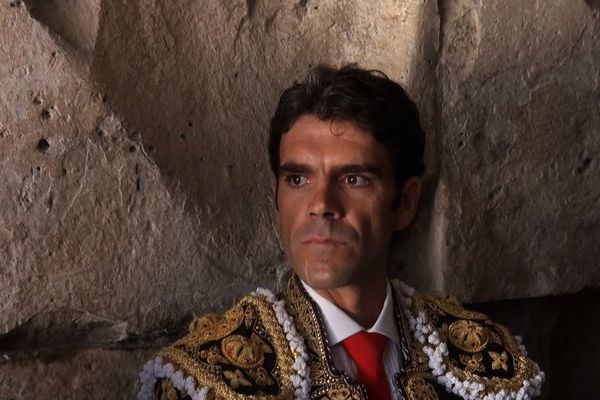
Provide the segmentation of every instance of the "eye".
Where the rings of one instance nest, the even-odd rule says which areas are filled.
[[[308,179],[305,177],[301,175],[289,175],[285,177],[285,180],[290,186],[295,187],[300,187],[308,183]]]
[[[349,175],[345,177],[344,178],[344,182],[347,184],[351,186],[358,187],[362,187],[366,186],[370,183],[369,179],[363,176],[359,175]]]

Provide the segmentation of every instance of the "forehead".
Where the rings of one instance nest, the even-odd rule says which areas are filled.
[[[391,156],[388,150],[369,133],[346,121],[333,121],[329,120],[323,121],[312,115],[305,115],[296,120],[288,132],[283,135],[280,146],[280,163],[297,162],[317,164],[317,163],[339,165],[354,163],[378,165],[383,168],[389,167],[391,170]]]

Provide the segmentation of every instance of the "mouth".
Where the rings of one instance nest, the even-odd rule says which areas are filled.
[[[339,246],[346,245],[346,242],[334,239],[335,238],[327,237],[312,237],[302,242],[302,244],[309,245],[326,245]]]

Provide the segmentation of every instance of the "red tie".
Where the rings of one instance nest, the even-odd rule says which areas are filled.
[[[390,393],[389,386],[383,364],[383,357],[384,351],[387,345],[387,338],[383,335],[375,332],[371,333],[365,331],[361,331],[346,339],[342,343],[345,349],[355,362],[358,374],[358,381],[365,386],[368,394],[368,398],[372,400],[390,400]]]

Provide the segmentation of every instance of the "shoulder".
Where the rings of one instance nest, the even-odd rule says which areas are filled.
[[[305,371],[306,354],[281,301],[267,290],[259,289],[256,293],[245,297],[233,307],[222,314],[209,314],[198,317],[191,323],[188,334],[174,343],[162,349],[156,358],[148,362],[140,375],[142,388],[137,400],[159,400],[242,399],[248,396],[257,399],[268,396],[272,398],[293,399],[297,391],[303,391],[302,383]]]
[[[429,369],[436,381],[450,392],[464,398],[481,399],[511,398],[518,399],[529,399],[539,395],[544,376],[536,363],[527,357],[526,351],[519,338],[514,336],[503,326],[492,321],[484,314],[465,309],[456,298],[448,295],[438,296],[431,296],[418,293],[397,280],[395,284],[411,334],[414,346],[424,354]]]

